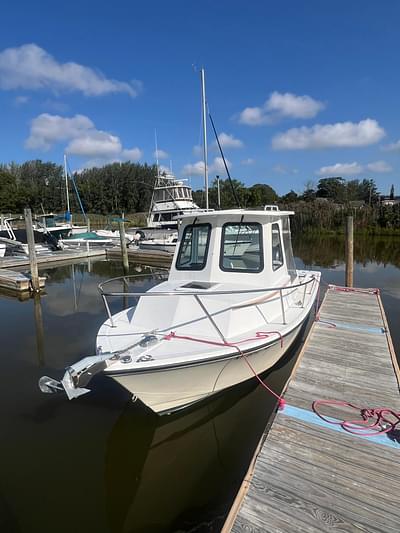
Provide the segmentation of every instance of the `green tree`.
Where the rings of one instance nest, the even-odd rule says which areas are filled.
[[[330,199],[338,203],[344,203],[346,199],[346,187],[345,180],[341,177],[330,177],[320,179],[317,186],[316,196],[318,197]]]

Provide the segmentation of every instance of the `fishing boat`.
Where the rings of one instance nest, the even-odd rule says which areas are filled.
[[[176,230],[178,226],[178,218],[193,211],[197,212],[202,211],[192,198],[192,189],[182,180],[178,180],[172,173],[158,173],[153,192],[150,207],[147,219],[147,227],[152,228],[172,229]]]
[[[5,245],[4,255],[28,255],[28,241],[27,232],[25,228],[21,226],[24,217],[11,217],[9,218],[3,218],[0,224],[0,239]],[[60,249],[58,239],[51,233],[42,227],[39,228],[40,223],[33,224],[33,229],[36,253],[39,254],[46,253]]]
[[[47,392],[64,389],[70,399],[89,392],[85,384],[99,369],[118,382],[157,414],[169,413],[181,409],[254,377],[275,365],[292,345],[315,304],[320,280],[320,272],[296,270],[291,245],[289,211],[251,211],[239,209],[190,215],[183,218],[172,266],[167,280],[144,293],[106,290],[110,283],[118,283],[118,279],[101,284],[100,289],[109,317],[100,328],[96,341],[97,355],[85,358],[67,369],[61,382],[44,377],[41,381],[41,389]],[[111,316],[108,297],[138,297],[138,304]]]

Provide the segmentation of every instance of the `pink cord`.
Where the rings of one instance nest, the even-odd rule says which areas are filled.
[[[349,402],[334,400],[315,400],[312,405],[313,411],[323,420],[328,423],[335,425],[340,425],[343,429],[352,434],[362,436],[375,436],[384,433],[388,433],[395,430],[400,421],[400,412],[397,412],[390,408],[376,408],[372,409],[359,407]],[[355,420],[344,420],[340,421],[331,419],[321,414],[318,409],[322,405],[332,406],[350,407],[360,413],[361,419]],[[392,419],[388,418],[389,415]]]
[[[283,409],[286,403],[282,396],[278,395],[263,382],[254,369],[246,356],[239,347],[238,345],[252,340],[266,339],[272,335],[279,335],[281,347],[283,347],[283,338],[280,332],[276,331],[268,332],[256,332],[256,336],[239,341],[236,343],[214,341],[187,336],[178,335],[174,332],[172,330],[168,335],[164,336],[164,340],[178,339],[192,341],[217,346],[228,346],[237,349],[240,354],[244,359],[250,369],[261,385],[277,399],[279,404],[279,409]]]

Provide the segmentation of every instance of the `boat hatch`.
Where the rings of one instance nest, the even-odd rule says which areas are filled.
[[[180,288],[195,289],[201,289],[206,290],[211,288],[218,284],[215,283],[205,282],[191,282],[181,286]]]

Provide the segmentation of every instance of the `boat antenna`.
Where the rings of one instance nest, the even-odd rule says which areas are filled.
[[[69,222],[70,218],[70,204],[69,195],[68,178],[67,161],[67,157],[65,153],[64,155],[64,174],[66,191],[66,195],[67,211],[66,217]]]
[[[204,168],[204,174],[205,192],[206,210],[210,209],[209,208],[208,187],[208,172],[207,149],[207,136],[206,123],[207,119],[206,114],[206,104],[205,81],[205,73],[204,68],[201,68],[200,75],[201,73],[201,79],[202,113],[203,137],[203,146]]]
[[[159,164],[158,151],[157,134],[156,127],[154,131],[155,139],[155,151],[156,161],[157,173],[157,177],[159,177]]]
[[[242,208],[236,191],[234,187],[226,161],[224,155],[213,120],[210,111],[208,110],[209,117],[210,119],[216,140],[225,168],[231,187],[234,198],[238,208]]]

